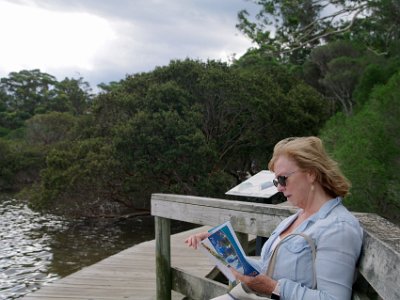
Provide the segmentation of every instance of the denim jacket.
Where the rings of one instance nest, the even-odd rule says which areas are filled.
[[[310,300],[318,299],[341,300],[351,299],[352,285],[354,280],[356,264],[360,254],[363,237],[363,232],[358,221],[342,204],[341,197],[329,201],[315,214],[310,217],[297,227],[293,233],[303,232],[314,240],[316,247],[316,258],[315,265],[317,284],[316,289],[312,289],[313,279],[313,267],[311,250],[307,241],[301,236],[292,236],[286,239],[279,248],[273,278],[280,283],[280,299],[284,300],[288,299],[299,300],[303,299]],[[271,246],[279,235],[297,218],[301,211],[282,221],[271,235],[267,242],[263,246],[260,260],[251,260],[257,268],[264,274],[266,272],[271,254]]]

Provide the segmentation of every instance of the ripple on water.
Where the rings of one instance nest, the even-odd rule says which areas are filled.
[[[0,238],[1,242],[0,253],[0,299],[16,299],[39,288],[44,284],[51,282],[59,278],[59,275],[48,271],[53,256],[50,245],[51,239],[45,234],[41,234],[36,231],[48,226],[57,227],[63,226],[63,220],[54,216],[41,217],[40,214],[33,212],[24,204],[11,199],[0,199]]]
[[[76,221],[67,221],[52,215],[45,215],[32,211],[22,203],[0,195],[0,300],[16,299],[36,290],[42,286],[90,265],[131,246],[154,238],[154,220],[151,216],[145,217],[128,219],[123,221],[115,222],[97,220],[94,222],[86,220]],[[171,232],[183,231],[185,227],[176,226],[172,223]]]

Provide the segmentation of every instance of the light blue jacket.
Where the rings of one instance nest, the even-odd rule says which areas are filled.
[[[297,227],[293,233],[304,233],[314,240],[316,247],[316,260],[315,265],[316,269],[317,289],[311,289],[313,282],[313,268],[311,250],[309,245],[303,237],[296,235],[285,240],[279,248],[273,278],[279,281],[281,300],[312,300],[316,299],[343,300],[351,299],[352,287],[356,264],[360,254],[363,236],[363,232],[357,219],[342,205],[341,197],[329,201],[317,212]],[[260,260],[252,261],[259,270],[265,274],[271,253],[271,246],[275,240],[299,215],[300,211],[294,215],[282,221],[262,248]]]

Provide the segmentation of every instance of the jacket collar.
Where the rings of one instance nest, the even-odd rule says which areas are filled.
[[[321,207],[317,213],[313,215],[309,218],[310,220],[321,219],[326,218],[335,207],[341,204],[342,200],[341,197],[337,197],[337,198],[332,199],[327,202]]]
[[[337,197],[332,199],[328,201],[320,208],[318,212],[311,216],[302,223],[295,231],[303,231],[310,223],[314,223],[319,219],[323,219],[327,217],[334,208],[341,204],[342,200],[342,198],[341,197]],[[285,230],[291,224],[296,220],[299,215],[303,210],[301,208],[297,213],[288,219],[287,221],[278,231],[279,234]]]

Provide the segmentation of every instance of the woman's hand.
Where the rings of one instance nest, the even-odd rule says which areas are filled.
[[[278,282],[274,280],[266,275],[262,274],[255,276],[256,277],[243,275],[235,270],[235,269],[231,267],[230,269],[235,277],[237,281],[238,281],[242,282],[252,290],[258,293],[270,295],[274,290]]]
[[[185,244],[186,242],[190,248],[191,247],[195,249],[197,249],[198,246],[201,241],[206,238],[210,235],[208,232],[202,232],[190,236],[185,240]]]

